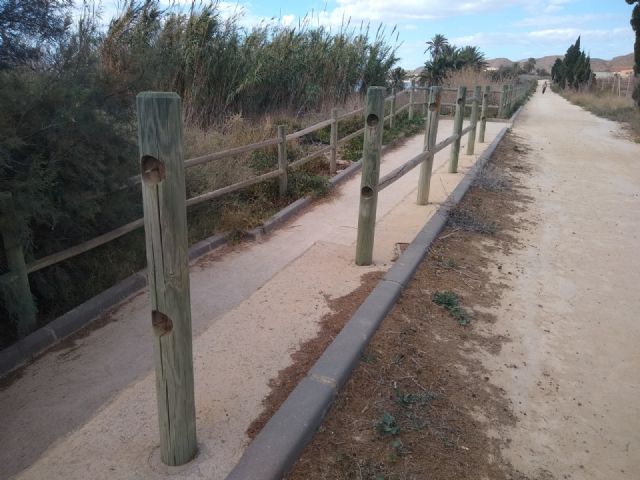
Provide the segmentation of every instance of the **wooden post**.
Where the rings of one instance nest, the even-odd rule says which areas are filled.
[[[414,103],[415,85],[415,81],[413,78],[411,81],[411,88],[409,94],[409,105],[408,118],[411,122],[412,121],[414,116]]]
[[[385,87],[370,87],[367,92],[365,110],[365,125],[362,166],[361,189],[356,249],[356,265],[370,265],[372,261],[375,229],[380,163],[384,119]]]
[[[467,145],[466,155],[474,155],[475,144],[479,114],[479,101],[482,94],[482,90],[480,86],[475,86],[474,91],[474,95],[472,103],[472,107],[470,117],[470,123],[472,127],[469,133]]]
[[[389,127],[391,130],[394,126],[395,115],[396,105],[396,89],[392,87],[392,96],[390,108],[390,118]]]
[[[454,127],[453,134],[458,136],[458,137],[451,146],[449,168],[449,173],[457,173],[458,162],[461,140],[461,134],[463,123],[466,98],[466,87],[461,85],[458,89],[456,101],[456,107],[454,121]]]
[[[483,95],[481,111],[480,119],[479,140],[480,144],[485,142],[485,135],[489,104],[491,95],[491,85],[485,87]]]
[[[434,147],[436,143],[441,101],[441,87],[431,87],[429,93],[429,100],[425,131],[424,148],[425,151],[433,151]],[[434,157],[430,155],[421,165],[418,187],[417,200],[417,205],[427,205],[430,191],[430,184],[432,173]]]
[[[508,87],[506,83],[502,86],[502,90],[500,94],[499,102],[499,106],[498,117],[501,118],[505,118],[506,103],[507,91]]]
[[[279,193],[280,197],[286,196],[288,185],[288,167],[286,143],[286,125],[279,125],[277,128],[279,144],[278,145],[278,164],[280,172],[279,183]]]
[[[182,111],[180,98],[176,93],[144,92],[137,95],[138,129],[147,258],[151,319],[154,335],[154,355],[160,438],[160,453],[162,462],[171,466],[183,465],[193,459],[197,452],[192,347],[185,182],[183,144]]]
[[[18,228],[18,221],[15,211],[12,194],[7,192],[0,192],[0,225],[9,273],[2,276],[2,287],[9,298],[5,298],[7,310],[17,322],[17,334],[21,338],[35,330],[37,309],[31,291]]]
[[[424,97],[422,105],[422,117],[425,119],[428,113],[428,104],[427,106],[428,100],[428,91],[426,88],[422,91],[424,91]]]
[[[334,175],[337,169],[336,162],[337,155],[338,137],[338,112],[336,108],[332,108],[331,113],[331,119],[330,144],[331,148],[330,153],[330,175]]]

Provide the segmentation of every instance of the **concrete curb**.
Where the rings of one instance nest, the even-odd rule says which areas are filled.
[[[238,463],[227,477],[227,480],[279,480],[287,473],[321,424],[338,392],[347,380],[360,359],[361,354],[382,321],[395,304],[403,289],[412,278],[433,242],[445,225],[450,211],[462,199],[478,173],[490,158],[507,131],[505,126],[481,155],[447,199],[438,209],[360,307],[299,384],[248,447]]]
[[[509,121],[512,127],[523,109],[524,105],[521,105],[512,116]]]

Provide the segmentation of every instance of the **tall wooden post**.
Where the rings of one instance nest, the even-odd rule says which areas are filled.
[[[428,89],[424,89],[424,97],[422,105],[422,117],[425,119],[428,113],[428,100],[429,96]]]
[[[144,92],[137,95],[138,129],[147,258],[151,317],[154,336],[154,355],[160,438],[161,461],[170,466],[182,465],[193,459],[197,452],[192,347],[185,185],[181,99],[176,93]]]
[[[286,143],[286,125],[278,125],[277,130],[279,143],[278,144],[278,164],[280,172],[279,181],[279,193],[280,197],[286,196],[288,185],[288,167]]]
[[[411,86],[409,94],[409,106],[408,117],[410,121],[412,121],[414,116],[414,105],[415,85],[415,81],[413,78],[411,81]]]
[[[394,126],[395,117],[396,105],[396,89],[392,87],[391,95],[392,93],[390,108],[390,118],[389,127],[391,130]]]
[[[356,250],[356,265],[368,265],[372,263],[375,228],[382,139],[384,124],[385,87],[370,87],[367,92],[365,110],[365,126],[363,150],[362,170],[360,200]]]
[[[502,86],[502,90],[500,94],[499,103],[499,108],[498,117],[501,118],[505,118],[506,116],[505,112],[506,108],[506,102],[508,86],[509,85],[505,84]]]
[[[466,87],[461,85],[458,89],[456,101],[456,107],[454,121],[454,127],[453,134],[458,136],[451,147],[450,154],[449,173],[457,173],[457,169],[461,142],[461,134],[463,123],[466,98]]]
[[[332,108],[331,113],[331,118],[330,143],[331,148],[330,153],[330,175],[334,175],[337,169],[336,162],[337,155],[338,135],[338,112],[336,108]]]
[[[480,121],[479,138],[479,142],[484,143],[485,141],[485,135],[489,104],[491,95],[491,85],[486,86],[483,94]]]
[[[510,116],[513,111],[514,106],[515,102],[515,94],[516,88],[514,85],[510,85],[509,88],[509,94],[508,99],[509,97],[508,112],[507,117],[511,117]]]
[[[1,287],[9,298],[5,298],[7,311],[17,320],[17,332],[19,337],[24,337],[36,329],[36,317],[37,309],[31,291],[18,228],[18,221],[11,192],[0,192],[0,230],[2,234],[7,264],[9,272],[1,277]]]
[[[475,86],[470,119],[470,123],[472,127],[469,133],[467,145],[466,155],[472,155],[474,154],[478,120],[479,116],[479,104],[480,98],[482,91],[480,86]]]
[[[428,114],[427,114],[425,131],[424,146],[424,151],[433,151],[434,147],[436,143],[441,101],[441,87],[431,87],[429,93]],[[430,191],[430,184],[433,166],[434,156],[430,155],[421,165],[418,187],[417,200],[417,205],[427,205]]]

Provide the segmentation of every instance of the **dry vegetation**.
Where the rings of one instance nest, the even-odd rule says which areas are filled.
[[[609,91],[597,91],[593,92],[585,91],[576,91],[569,89],[560,92],[563,96],[573,103],[582,107],[598,116],[623,123],[633,137],[636,142],[640,142],[640,110],[634,105],[634,101],[630,97],[619,96]]]

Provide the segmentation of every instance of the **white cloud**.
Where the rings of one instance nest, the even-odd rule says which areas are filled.
[[[365,21],[393,23],[415,22],[421,20],[432,20],[457,15],[478,13],[501,9],[510,6],[522,4],[522,0],[477,0],[473,1],[431,0],[397,0],[390,2],[386,0],[337,0],[338,7],[328,12],[321,12],[319,16],[324,24],[335,26],[340,25],[349,19],[353,22]],[[532,0],[523,0],[527,2]]]
[[[633,32],[627,28],[597,29],[583,29],[571,27],[566,28],[554,28],[534,30],[526,32],[479,32],[472,35],[457,37],[450,40],[457,45],[478,45],[482,49],[489,49],[494,50],[505,45],[518,45],[531,52],[538,51],[545,51],[549,54],[562,54],[580,35],[582,49],[592,53],[593,57],[610,58],[618,53],[612,54],[611,52],[625,51],[625,45],[633,45]]]

